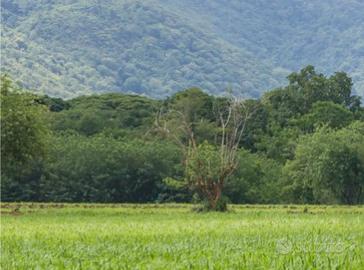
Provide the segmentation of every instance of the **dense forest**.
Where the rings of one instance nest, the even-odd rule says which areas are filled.
[[[282,0],[278,1],[252,0],[207,0],[103,0],[56,0],[2,0],[1,5],[1,43],[2,71],[9,73],[26,88],[56,97],[69,98],[92,93],[115,92],[142,94],[154,98],[165,98],[183,89],[198,87],[213,95],[221,95],[221,90],[230,87],[237,93],[244,93],[247,97],[257,98],[265,91],[282,85],[290,72],[312,63],[321,73],[330,74],[338,70],[351,74],[354,84],[353,90],[360,96],[364,96],[364,2],[356,0],[345,1],[335,0],[323,0],[310,3],[304,0]]]
[[[163,108],[181,112],[189,119],[198,144],[208,146],[212,153],[218,144],[217,139],[221,133],[214,113],[217,106],[225,103],[227,96],[216,97],[194,87],[177,93],[163,100],[158,100],[140,96],[115,93],[83,96],[67,100],[38,94],[22,89],[6,74],[1,79],[1,201],[106,202],[189,202],[199,200],[198,196],[190,189],[171,184],[168,179],[183,179],[185,172],[183,168],[183,154],[175,141],[155,129],[156,117]],[[353,82],[346,73],[338,72],[328,77],[315,71],[313,66],[308,66],[300,71],[289,75],[287,86],[274,89],[258,99],[244,99],[244,108],[250,112],[238,151],[238,167],[227,181],[223,194],[225,199],[234,203],[298,203],[355,204],[364,202],[364,111],[359,97],[352,93]],[[170,124],[178,121],[179,115],[171,114],[168,119]]]

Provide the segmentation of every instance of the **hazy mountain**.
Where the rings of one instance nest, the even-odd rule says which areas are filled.
[[[264,0],[231,0],[227,1],[195,0],[165,0],[172,6],[178,6],[182,11],[182,6],[189,6],[188,13],[203,14],[203,21],[211,26],[212,30],[227,41],[251,52],[260,59],[268,59],[276,66],[280,66],[290,70],[297,70],[309,64],[313,65],[322,72],[331,74],[336,71],[346,71],[354,78],[357,90],[364,96],[364,0],[323,0],[319,1],[293,0],[268,1]]]
[[[364,96],[364,15],[364,2],[352,0],[343,1],[337,0],[310,1],[298,0],[265,1],[261,0],[158,0],[143,1],[129,0],[81,0],[75,1],[31,0],[2,0],[2,39],[1,43],[2,69],[6,70],[27,87],[53,95],[67,97],[94,92],[113,91],[133,92],[156,97],[162,97],[191,86],[198,86],[214,94],[221,94],[227,87],[247,96],[257,96],[263,91],[283,84],[289,71],[298,69],[307,64],[314,64],[319,71],[327,73],[342,70],[350,73],[355,82],[355,89]]]

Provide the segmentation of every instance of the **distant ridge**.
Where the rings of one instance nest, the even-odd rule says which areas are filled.
[[[315,65],[318,71],[329,73],[339,70],[347,72],[353,77],[357,94],[364,95],[364,2],[352,0],[345,1],[329,0],[310,2],[299,0],[284,0],[277,2],[263,1],[183,0],[137,1],[133,0],[81,1],[69,1],[37,0],[33,1],[3,0],[1,4],[2,18],[2,40],[1,44],[2,70],[10,73],[27,88],[52,95],[67,98],[97,92],[120,92],[135,93],[157,98],[161,98],[188,87],[196,86],[216,95],[222,94],[229,87],[236,93],[250,97],[258,97],[262,92],[284,84],[287,74],[308,64]]]

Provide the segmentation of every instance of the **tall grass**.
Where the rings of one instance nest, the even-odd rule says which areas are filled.
[[[43,204],[3,204],[1,206],[1,269],[196,269],[364,269],[364,207],[316,206],[272,206],[268,205],[260,206],[241,205],[232,207],[228,213],[195,213],[191,211],[192,205],[151,205]]]

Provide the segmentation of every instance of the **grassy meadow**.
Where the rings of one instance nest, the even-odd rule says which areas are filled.
[[[30,203],[14,204],[1,203],[1,269],[166,269],[360,269],[364,269],[364,207],[326,206],[299,206],[239,205],[231,206],[229,213],[198,213],[191,211],[194,206],[182,204],[152,205],[116,204],[112,205],[88,204],[34,204]]]

